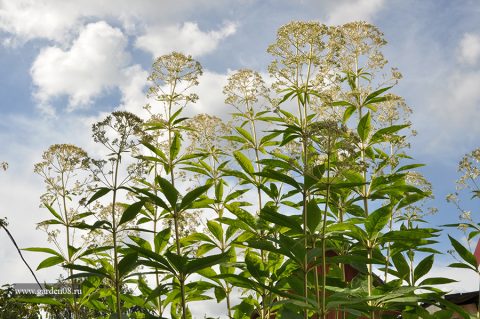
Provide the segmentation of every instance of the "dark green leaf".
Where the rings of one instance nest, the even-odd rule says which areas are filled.
[[[159,176],[158,175],[157,180],[157,181],[161,188],[163,193],[172,207],[175,207],[178,197],[178,192],[172,184],[167,180]]]
[[[221,253],[223,254],[219,254],[200,258],[197,258],[188,262],[185,268],[185,273],[188,274],[192,274],[202,269],[209,267],[228,261],[229,255],[228,253]]]
[[[138,257],[137,253],[133,253],[125,255],[118,264],[118,269],[120,278],[122,278],[126,276],[129,272],[136,268],[137,264]]]
[[[415,282],[427,274],[431,269],[433,265],[434,259],[434,255],[432,254],[423,259],[415,268],[414,273],[414,282]]]
[[[87,205],[98,199],[102,197],[111,191],[109,190],[111,189],[104,187],[100,188],[99,187],[95,194],[91,197],[87,203]]]
[[[119,226],[132,220],[136,217],[143,207],[144,203],[143,201],[139,201],[139,202],[134,203],[127,207],[123,213],[118,225]]]
[[[451,243],[455,250],[463,260],[476,269],[478,268],[478,264],[476,259],[474,255],[466,248],[455,239],[448,235],[449,238]]]

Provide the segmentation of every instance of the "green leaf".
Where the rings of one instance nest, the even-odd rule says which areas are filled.
[[[122,278],[126,276],[129,272],[136,268],[137,265],[138,255],[137,253],[131,253],[126,255],[122,258],[118,264],[118,269],[120,278]]]
[[[219,303],[226,298],[226,294],[225,290],[221,287],[218,287],[218,286],[214,288],[214,293],[217,303]]]
[[[451,243],[455,250],[463,260],[476,269],[478,268],[478,264],[476,259],[474,255],[466,248],[460,243],[455,239],[448,235],[449,238]]]
[[[275,180],[288,184],[298,190],[302,189],[301,188],[300,184],[293,178],[283,173],[274,170],[268,169],[266,169],[261,172],[256,173],[256,175],[269,178]]]
[[[244,138],[243,138],[239,136],[223,136],[222,138],[226,140],[232,141],[234,142],[245,143],[245,142]]]
[[[181,137],[179,133],[175,132],[172,143],[170,147],[170,160],[173,161],[178,155],[180,151],[181,145]]]
[[[245,258],[245,263],[249,272],[257,281],[262,282],[264,278],[268,276],[268,271],[265,270],[265,267],[260,258],[254,253],[249,251],[246,255]]]
[[[102,197],[111,191],[109,190],[111,189],[104,187],[100,188],[99,187],[95,194],[91,197],[87,203],[87,205],[98,199]]]
[[[387,224],[391,218],[392,212],[391,206],[383,206],[376,210],[367,217],[365,221],[365,229],[370,239],[374,239],[378,234]]]
[[[75,265],[71,264],[69,265],[65,265],[64,268],[72,269],[76,270],[83,271],[88,274],[91,275],[103,277],[109,277],[108,273],[103,269],[102,268],[98,269],[87,266],[79,265]]]
[[[385,135],[390,135],[404,128],[410,126],[408,125],[394,125],[392,126],[380,129],[373,134],[371,140],[371,144],[379,143],[384,141],[384,140]]]
[[[291,216],[284,215],[279,213],[275,211],[275,209],[269,206],[266,206],[260,210],[260,218],[268,222],[271,222],[278,226],[283,226],[301,233],[303,232],[301,225]]]
[[[422,167],[426,165],[424,164],[408,164],[410,165],[405,165],[397,169],[396,169],[395,173],[397,173],[401,171],[410,170],[416,168]]]
[[[254,140],[250,133],[244,129],[240,127],[236,127],[235,130],[247,140],[251,145],[251,146],[255,146]]]
[[[132,220],[136,217],[143,207],[144,205],[144,201],[140,201],[130,205],[123,213],[119,223],[118,226],[119,226]]]
[[[409,281],[409,277],[410,269],[409,265],[402,253],[397,253],[392,256],[392,261],[396,268],[400,279],[404,279],[408,281]]]
[[[177,202],[178,196],[178,192],[172,184],[167,180],[159,176],[158,175],[157,180],[157,181],[161,188],[163,193],[172,207],[175,207]]]
[[[59,214],[49,205],[45,203],[44,204],[45,206],[50,212],[57,220],[62,222],[63,225],[64,223],[64,221],[60,214]]]
[[[314,233],[320,225],[322,218],[323,213],[322,212],[315,201],[313,200],[309,200],[307,206],[307,221],[308,227],[311,233]]]
[[[168,241],[171,236],[171,228],[167,228],[157,233],[154,238],[154,245],[155,251],[156,253],[160,253],[165,248],[168,243]]]
[[[160,158],[164,161],[162,162],[166,162],[168,161],[163,151],[160,149],[156,147],[149,143],[143,142],[145,143],[141,143],[145,146]]]
[[[44,260],[38,265],[37,270],[39,270],[45,268],[51,267],[55,265],[59,264],[65,261],[63,257],[59,256],[51,256],[53,257],[49,257]]]
[[[162,254],[158,254],[152,251],[139,246],[128,244],[127,245],[127,246],[136,251],[141,255],[146,257],[156,262],[156,266],[154,267],[173,273],[175,273],[175,271],[172,267],[168,261]]]
[[[221,241],[222,243],[223,239],[223,229],[221,225],[217,222],[212,220],[208,220],[210,221],[207,221],[207,227],[217,240]]]
[[[434,259],[434,255],[432,254],[423,259],[415,268],[414,273],[414,283],[421,278],[427,274],[431,269],[433,265]]]
[[[370,133],[372,127],[371,126],[371,117],[370,112],[367,112],[367,114],[363,116],[360,120],[357,128],[357,132],[362,142],[366,141]]]
[[[47,253],[61,257],[62,257],[61,254],[54,250],[50,248],[35,247],[31,247],[29,248],[25,248],[21,250],[27,251],[38,252],[42,252]]]
[[[356,106],[352,105],[349,103],[347,104],[351,105],[345,110],[342,121],[344,122],[342,123],[346,123],[351,116],[356,110],[357,109]]]
[[[233,154],[236,160],[245,172],[251,175],[254,173],[254,168],[251,160],[247,157],[241,152],[239,151],[235,151]]]
[[[186,263],[185,272],[187,274],[191,274],[196,272],[202,269],[209,267],[228,261],[229,255],[228,253],[223,253],[221,254],[213,255],[205,257],[197,258]]]
[[[477,270],[471,266],[470,266],[467,264],[462,263],[458,262],[454,263],[452,263],[447,266],[453,268],[469,269],[475,271]]]
[[[207,185],[204,185],[196,188],[186,194],[182,199],[179,209],[181,211],[190,207],[196,199],[197,199],[207,191],[211,186],[211,184]]]
[[[364,106],[366,104],[372,103],[372,99],[373,99],[391,88],[393,87],[391,86],[383,88],[382,88],[371,93],[367,96],[364,102]]]
[[[53,297],[35,296],[23,296],[21,297],[15,297],[14,301],[23,303],[36,304],[41,304],[59,306],[63,306],[65,305]]]
[[[419,285],[419,286],[432,285],[439,285],[452,283],[457,282],[456,280],[448,278],[439,277],[436,277],[432,278],[428,278],[422,281]]]
[[[220,180],[215,186],[215,198],[217,201],[221,201],[223,199],[224,189],[224,184],[223,180]]]

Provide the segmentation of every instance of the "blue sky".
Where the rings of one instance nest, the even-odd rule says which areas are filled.
[[[57,143],[74,143],[94,153],[96,149],[90,140],[90,125],[109,112],[120,108],[139,113],[145,102],[146,77],[154,57],[175,50],[191,54],[203,64],[205,72],[198,89],[200,100],[191,112],[210,112],[226,117],[230,109],[223,104],[222,88],[230,71],[241,68],[251,68],[265,73],[270,59],[265,49],[274,39],[277,28],[292,20],[316,20],[328,24],[339,24],[355,20],[365,20],[376,25],[383,31],[388,42],[384,52],[391,65],[399,68],[404,77],[395,89],[413,109],[412,123],[419,135],[412,140],[411,155],[419,162],[428,164],[422,171],[433,184],[436,199],[433,204],[440,212],[430,219],[434,225],[456,222],[458,213],[444,199],[447,193],[454,191],[457,175],[456,166],[462,155],[480,146],[480,2],[476,0],[357,0],[314,1],[196,0],[159,1],[149,0],[58,1],[50,0],[3,0],[0,6],[0,161],[9,161],[9,171],[0,174],[0,216],[8,216],[11,230],[23,247],[45,242],[44,233],[35,230],[35,223],[47,215],[39,207],[39,196],[43,188],[41,179],[33,174],[33,165],[49,145]],[[25,272],[4,233],[0,233],[0,283],[25,280]],[[447,258],[441,256],[436,266],[439,273],[452,273],[442,268]],[[29,253],[28,258],[35,264],[41,257]],[[43,271],[39,277],[52,278],[50,273]]]

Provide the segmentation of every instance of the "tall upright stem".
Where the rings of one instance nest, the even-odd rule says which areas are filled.
[[[175,89],[176,87],[176,82],[175,80],[171,87],[169,103],[168,104],[168,145],[169,149],[171,149],[173,141],[172,142],[173,136],[172,137],[173,130],[170,121],[172,114],[172,109]],[[173,214],[175,233],[176,251],[177,255],[181,255],[180,235],[179,214],[180,212],[177,211],[176,205],[174,205],[173,210]],[[185,286],[185,276],[182,272],[177,278],[180,284],[181,303],[182,311],[182,319],[186,319],[187,309],[186,305]],[[173,187],[175,187],[175,177],[173,163],[174,159],[169,156],[170,177],[170,181]]]
[[[114,261],[114,281],[116,301],[117,313],[117,318],[121,319],[121,309],[120,290],[121,286],[120,282],[118,264],[118,255],[117,234],[116,215],[115,217],[116,209],[117,183],[118,181],[118,173],[121,154],[120,156],[120,149],[117,154],[117,157],[115,165],[115,169],[113,179],[113,188],[112,209],[111,213],[112,217],[112,235],[113,239]]]
[[[70,253],[70,246],[73,246],[70,236],[70,222],[67,209],[66,198],[65,187],[64,172],[61,173],[62,193],[61,195],[62,199],[63,209],[65,216],[66,237],[67,249],[67,261],[69,265],[72,263],[72,257]],[[78,318],[78,311],[79,311],[77,303],[77,299],[75,293],[75,288],[73,274],[73,269],[69,268],[68,272],[70,277],[71,290],[73,295],[73,318],[76,319]]]
[[[322,265],[323,269],[322,274],[322,298],[321,302],[322,310],[322,318],[325,319],[327,318],[326,301],[326,284],[327,274],[326,251],[326,232],[327,218],[328,206],[330,198],[330,164],[331,150],[330,145],[331,143],[330,136],[328,136],[327,148],[327,191],[325,201],[325,208],[323,213],[322,236],[321,238],[322,242]]]

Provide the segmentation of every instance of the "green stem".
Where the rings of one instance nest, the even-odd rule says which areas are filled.
[[[117,233],[116,217],[115,215],[117,190],[118,174],[120,159],[120,149],[117,154],[117,159],[116,159],[114,176],[113,187],[112,210],[111,212],[112,216],[112,235],[113,239],[114,261],[114,281],[116,301],[117,313],[117,318],[121,319],[121,311],[120,288],[120,282],[118,264],[118,256]]]
[[[331,154],[330,145],[331,141],[330,140],[331,136],[328,136],[327,165],[327,191],[325,201],[325,207],[323,215],[322,234],[321,241],[322,239],[322,265],[323,269],[322,274],[322,296],[321,305],[322,309],[321,313],[323,319],[327,319],[326,298],[326,284],[327,274],[326,251],[326,234],[327,216],[328,206],[330,198],[330,158]]]
[[[180,236],[180,232],[179,217],[180,212],[177,211],[176,204],[173,208],[173,214],[175,233],[176,251],[177,255],[181,256]],[[176,80],[171,88],[171,93],[168,106],[168,146],[170,150],[172,146],[172,137],[173,129],[170,122],[172,110],[174,93],[176,86]],[[181,272],[177,278],[180,284],[181,303],[182,311],[182,319],[186,319],[187,309],[186,305],[185,286],[185,276]],[[175,180],[173,162],[173,158],[169,157],[170,177],[172,186],[175,187]]]
[[[70,237],[70,222],[68,217],[68,213],[66,201],[64,174],[63,171],[61,175],[62,191],[62,196],[61,194],[63,204],[63,208],[65,216],[66,237],[67,247],[67,262],[69,265],[72,264],[72,259],[70,253],[70,248],[68,247],[73,246]],[[77,319],[79,315],[78,312],[79,311],[77,303],[77,299],[75,293],[75,288],[73,274],[73,269],[70,268],[68,271],[70,278],[71,289],[73,296],[73,319]]]

